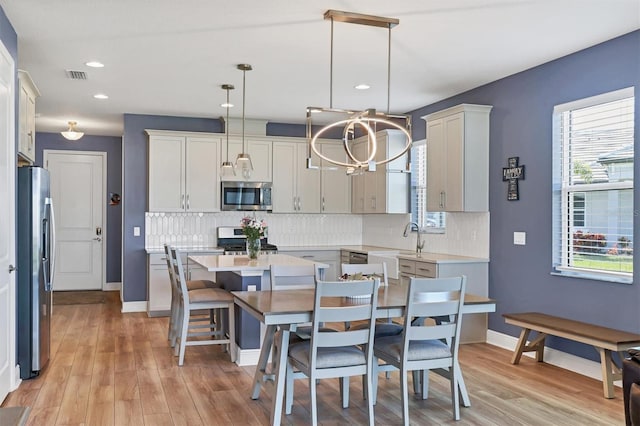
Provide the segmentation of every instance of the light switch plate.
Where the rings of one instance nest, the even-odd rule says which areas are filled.
[[[248,285],[247,287],[247,291],[256,291],[256,285]]]
[[[513,237],[513,241],[514,245],[525,245],[526,243],[526,232],[514,232]]]
[[[140,236],[141,234],[141,228],[137,226],[133,228],[133,235],[136,236]]]

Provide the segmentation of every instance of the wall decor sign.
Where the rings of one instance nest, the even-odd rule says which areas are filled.
[[[508,167],[503,168],[503,181],[508,181],[508,189],[507,200],[512,201],[519,200],[519,196],[518,181],[525,179],[525,165],[519,165],[519,157],[509,157],[508,160]]]

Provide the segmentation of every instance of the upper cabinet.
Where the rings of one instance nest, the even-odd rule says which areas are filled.
[[[21,159],[31,164],[35,161],[35,100],[40,94],[37,88],[31,78],[28,72],[22,70],[18,70],[19,116],[19,140],[18,153]]]
[[[291,141],[273,141],[273,184],[274,190],[272,195],[273,213],[319,213],[321,205],[320,186],[320,169],[307,169],[306,164],[308,153],[308,147],[306,143]]]
[[[395,160],[385,164],[378,165],[375,172],[365,172],[359,175],[352,176],[352,213],[409,213],[409,197],[410,175],[406,173],[408,154],[404,155]],[[380,161],[398,154],[405,147],[407,142],[403,133],[398,130],[385,130],[376,133],[377,146],[376,161]],[[367,137],[357,139],[354,143],[354,154],[357,159],[365,159],[367,155]]]
[[[488,187],[489,183],[489,117],[492,106],[468,104],[462,104],[422,117],[426,121],[427,165],[427,210],[434,212],[473,212],[488,211],[489,207]]]
[[[272,141],[268,140],[260,140],[249,137],[245,139],[245,152],[250,156],[253,167],[253,170],[247,179],[242,175],[241,170],[236,170],[236,176],[225,177],[225,180],[230,181],[268,182],[272,182]],[[242,141],[242,137],[230,136],[229,141],[229,151],[228,155],[229,161],[235,163],[238,154],[243,153]],[[223,148],[223,155],[226,159],[226,148]]]
[[[349,213],[351,208],[350,182],[344,168],[335,168],[327,162],[321,162],[317,156],[312,154],[312,164],[318,167],[307,169],[308,147],[306,140],[292,138],[286,141],[282,140],[273,141],[273,193],[272,197],[274,213]],[[338,160],[345,161],[346,155],[341,143],[326,140],[318,143],[318,148],[325,156]]]
[[[149,136],[148,201],[148,211],[153,212],[215,212],[220,211],[220,178],[219,174],[221,137],[210,134],[149,130],[145,130]]]

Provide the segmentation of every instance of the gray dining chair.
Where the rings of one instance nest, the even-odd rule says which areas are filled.
[[[404,320],[405,328],[401,335],[378,338],[374,343],[374,357],[400,370],[401,392],[404,425],[409,425],[408,396],[408,371],[422,371],[422,398],[426,400],[428,389],[428,369],[447,369],[450,382],[454,421],[460,419],[459,401],[459,375],[458,350],[466,281],[466,276],[446,278],[410,278]],[[412,321],[413,318],[449,317],[449,322]],[[374,377],[374,404],[377,391],[377,373]],[[373,367],[377,368],[378,362],[374,362]]]
[[[335,282],[318,280],[316,284],[311,336],[310,340],[292,345],[289,349],[286,378],[285,413],[290,414],[292,409],[294,390],[294,382],[297,377],[304,376],[309,378],[312,424],[317,426],[317,403],[316,388],[317,380],[328,378],[340,378],[343,409],[347,408],[349,399],[347,382],[342,378],[357,375],[366,375],[366,382],[369,425],[374,425],[372,365],[375,316],[378,296],[376,281],[371,280],[351,281],[347,283],[340,281]],[[361,330],[351,330],[323,331],[321,327],[322,322],[339,322],[368,320],[369,327]],[[358,298],[350,301],[347,297]],[[364,295],[369,298],[360,298]]]
[[[235,362],[237,352],[236,347],[234,313],[234,299],[232,294],[224,289],[207,287],[189,290],[187,286],[187,282],[179,251],[171,246],[169,251],[174,275],[179,293],[180,304],[178,309],[177,328],[177,340],[175,348],[175,355],[178,355],[178,365],[183,366],[186,346],[219,344],[228,346],[228,350],[232,362]],[[211,314],[201,317],[191,317],[195,313],[202,310],[227,310],[228,338],[226,335],[225,330],[214,322]],[[205,336],[210,337],[209,339],[199,339]],[[189,341],[189,337],[197,337]],[[207,331],[197,331],[203,329]]]
[[[168,330],[168,339],[170,342],[171,347],[175,347],[178,332],[177,329],[180,301],[180,293],[174,273],[174,269],[172,266],[170,248],[172,247],[168,244],[164,244],[165,258],[167,264],[169,275],[172,295],[170,309],[170,316]],[[188,290],[191,290],[203,288],[218,288],[222,287],[215,282],[210,280],[187,280],[187,286]],[[212,317],[215,324],[221,320]],[[211,311],[209,315],[214,315]]]

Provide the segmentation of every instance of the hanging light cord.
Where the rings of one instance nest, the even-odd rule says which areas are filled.
[[[242,121],[242,152],[244,155],[245,151],[245,116],[246,96],[246,89],[245,91],[246,83],[246,69],[243,69],[243,100]]]
[[[387,70],[387,114],[390,114],[390,84],[391,62],[391,31],[392,27],[390,23],[388,26],[388,47]]]
[[[332,16],[331,20],[330,43],[330,103],[329,101],[330,108],[333,108],[333,70],[334,48],[334,20]]]
[[[229,163],[229,148],[228,150],[229,144],[229,119],[230,99],[229,95],[230,91],[230,87],[226,87],[226,105],[227,103],[226,110],[226,122],[225,126],[226,140],[226,162]]]

